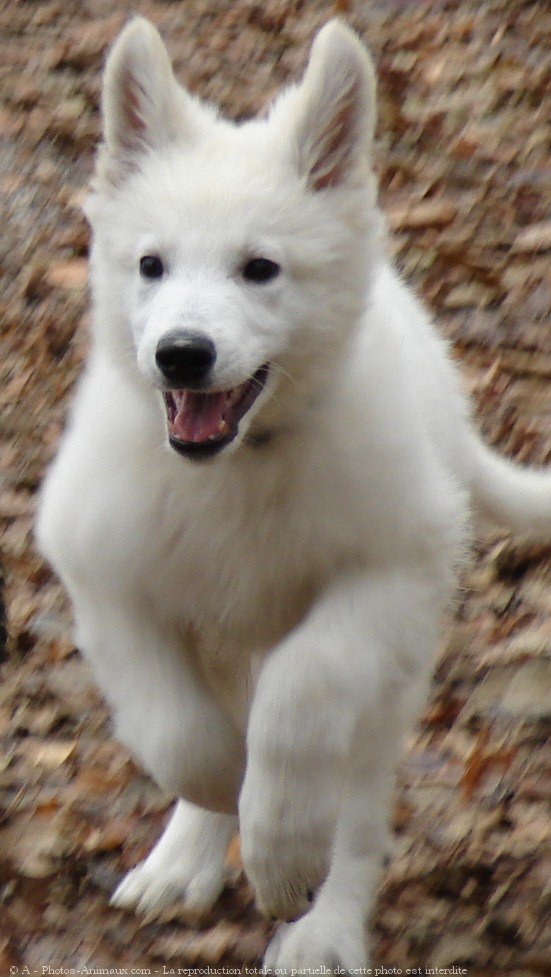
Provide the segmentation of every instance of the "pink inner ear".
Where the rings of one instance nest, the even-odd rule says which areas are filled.
[[[317,159],[310,172],[310,182],[314,189],[319,190],[338,186],[345,177],[350,165],[355,143],[355,117],[356,113],[355,92],[351,89],[344,104],[334,112],[329,125],[320,140],[320,148]]]
[[[146,131],[146,126],[143,116],[143,102],[147,97],[145,92],[130,71],[126,70],[120,82],[121,126],[119,133],[120,144],[126,150],[135,150],[136,144],[142,142]]]

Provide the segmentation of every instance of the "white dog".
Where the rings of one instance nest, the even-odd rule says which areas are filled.
[[[85,208],[94,230],[91,270],[95,319],[92,351],[60,453],[46,481],[38,530],[40,545],[65,582],[75,607],[78,644],[90,659],[114,713],[118,735],[161,786],[180,798],[165,833],[148,858],[123,880],[112,899],[116,906],[156,912],[178,895],[191,919],[211,908],[221,891],[226,847],[239,822],[244,864],[262,912],[283,921],[264,959],[268,967],[362,967],[368,962],[366,925],[385,847],[392,775],[403,741],[425,698],[440,622],[466,551],[471,503],[518,529],[551,535],[551,476],[521,470],[496,456],[476,439],[445,345],[389,263],[370,165],[375,114],[375,86],[371,61],[354,33],[333,21],[317,35],[302,83],[285,91],[266,118],[236,125],[223,120],[177,85],[161,38],[148,22],[137,18],[122,32],[107,62],[104,93],[104,135],[93,192]]]

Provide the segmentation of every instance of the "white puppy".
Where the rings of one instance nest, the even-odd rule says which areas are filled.
[[[471,502],[516,528],[551,535],[551,477],[514,468],[480,444],[445,348],[422,309],[389,264],[370,164],[375,116],[375,82],[370,60],[355,34],[333,21],[317,35],[303,82],[285,91],[266,118],[234,126],[178,87],[160,37],[149,23],[137,18],[121,33],[104,74],[104,144],[87,210],[94,232],[91,268],[94,309],[93,347],[59,454],[45,484],[38,531],[41,547],[61,576],[74,603],[78,644],[88,656],[115,717],[117,734],[158,782],[179,797],[170,825],[150,856],[124,880],[113,897],[115,905],[153,912],[179,894],[190,918],[210,908],[222,889],[225,850],[239,820],[244,863],[261,911],[284,921],[265,956],[270,967],[362,967],[368,960],[366,925],[385,847],[393,767],[426,694],[440,622],[466,551]]]

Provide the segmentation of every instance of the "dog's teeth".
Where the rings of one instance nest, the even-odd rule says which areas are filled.
[[[219,422],[218,429],[218,433],[221,434],[226,434],[228,431],[228,426],[227,422],[223,419]],[[219,435],[213,435],[210,437],[215,437]]]

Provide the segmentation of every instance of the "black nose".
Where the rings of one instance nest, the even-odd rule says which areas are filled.
[[[183,331],[175,331],[167,334],[160,339],[156,351],[156,362],[164,377],[173,388],[194,387],[199,387],[204,384],[216,358],[216,348],[210,338],[203,334]]]

